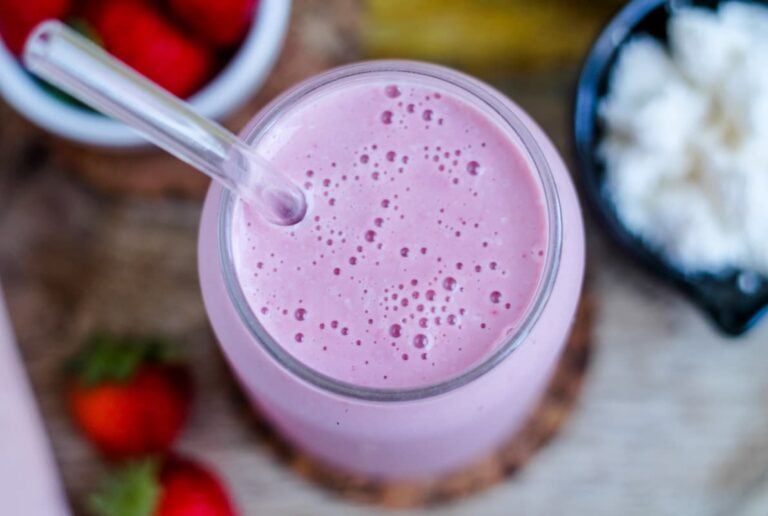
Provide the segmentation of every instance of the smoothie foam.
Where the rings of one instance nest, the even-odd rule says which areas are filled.
[[[519,323],[534,296],[542,274],[547,248],[547,222],[544,197],[537,176],[509,133],[486,113],[454,93],[413,81],[356,83],[315,95],[279,119],[256,145],[261,153],[304,188],[311,205],[306,220],[290,228],[271,226],[241,203],[236,209],[233,224],[233,248],[239,281],[254,314],[277,342],[309,367],[338,380],[367,387],[410,388],[440,382],[467,370],[499,346]]]

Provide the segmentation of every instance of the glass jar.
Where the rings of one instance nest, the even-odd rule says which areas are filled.
[[[543,271],[536,291],[516,329],[486,357],[453,377],[438,383],[405,389],[381,389],[350,384],[317,372],[292,355],[264,329],[246,299],[234,264],[231,232],[236,198],[214,185],[209,192],[202,217],[199,242],[199,269],[206,310],[225,355],[253,405],[292,443],[322,462],[348,472],[389,479],[424,477],[449,472],[494,449],[522,427],[545,389],[569,334],[580,295],[584,265],[584,235],[578,200],[564,164],[548,138],[518,106],[490,87],[463,74],[438,66],[404,61],[376,61],[350,65],[313,77],[282,95],[254,117],[241,136],[254,146],[279,125],[282,116],[322,91],[368,80],[415,78],[463,97],[496,121],[522,153],[543,194],[548,232]]]

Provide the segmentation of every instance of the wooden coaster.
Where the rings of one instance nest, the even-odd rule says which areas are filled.
[[[282,462],[301,476],[350,500],[390,507],[419,507],[442,504],[476,493],[509,478],[529,462],[537,451],[550,441],[562,427],[574,408],[580,393],[589,361],[592,325],[590,298],[586,294],[582,299],[571,336],[546,393],[533,413],[525,427],[494,453],[455,473],[425,481],[402,483],[377,481],[340,472],[319,463],[283,440],[266,421],[256,416],[256,429],[271,450]]]

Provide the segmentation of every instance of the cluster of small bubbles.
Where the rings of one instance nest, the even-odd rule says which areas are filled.
[[[408,167],[409,157],[391,138],[392,132],[388,129],[376,143],[349,149],[348,161],[339,160],[339,173],[326,178],[327,164],[312,163],[313,169],[305,170],[304,186],[317,192],[316,197],[328,203],[318,203],[326,213],[323,222],[317,214],[307,229],[312,232],[311,244],[325,252],[311,257],[311,264],[327,275],[331,270],[330,282],[348,282],[362,293],[360,314],[369,325],[340,326],[340,322],[327,320],[318,324],[322,331],[327,325],[339,332],[348,346],[392,347],[392,357],[407,361],[410,353],[417,365],[428,358],[427,351],[449,340],[449,335],[467,328],[488,328],[482,312],[465,317],[466,309],[458,307],[472,299],[463,294],[465,287],[470,295],[477,292],[492,304],[512,308],[501,295],[501,285],[485,282],[486,276],[475,276],[470,271],[505,274],[506,262],[490,261],[485,251],[482,258],[472,256],[470,250],[481,242],[482,235],[476,235],[481,224],[472,219],[472,210],[464,210],[464,217],[456,217],[482,187],[468,176],[492,175],[479,165],[486,160],[466,142],[458,148],[442,139],[443,133],[436,133],[433,144],[424,146],[425,163],[409,148],[412,160],[429,172],[439,174],[440,187],[451,185],[451,206],[424,203],[426,207],[440,211],[438,240],[464,236],[466,252],[442,251],[441,242],[390,240],[390,236],[409,235],[398,221],[421,212],[408,209],[414,198],[410,186],[418,192],[421,170]],[[404,121],[418,122],[418,130],[442,123],[443,112],[421,94],[413,103],[414,94],[393,84],[382,88],[387,98],[395,99],[374,112],[374,118],[380,114],[382,124],[393,124],[392,131],[401,128]],[[343,227],[349,241],[348,245],[329,206],[346,206],[351,192],[355,195],[353,201],[363,206],[361,220],[346,221],[345,214],[336,213],[342,223],[353,223]],[[310,305],[311,318],[304,307],[287,310],[275,305],[278,299],[268,301],[271,311],[300,322],[310,318],[314,332],[318,312]],[[389,284],[387,295],[381,294],[384,286],[379,281],[390,272],[372,278],[364,265],[383,264],[402,275],[400,284]],[[312,342],[316,339],[297,323],[294,330],[303,329],[304,333],[288,332],[288,340]],[[327,295],[336,303],[356,303],[354,297],[335,289]],[[498,308],[487,306],[479,309],[498,315]],[[529,257],[540,256],[538,246],[529,250]],[[424,220],[434,227],[435,219],[430,214]],[[377,197],[370,198],[364,188],[371,188]],[[266,259],[266,276],[274,263]],[[390,185],[398,177],[399,184]],[[415,113],[411,118],[404,112]]]

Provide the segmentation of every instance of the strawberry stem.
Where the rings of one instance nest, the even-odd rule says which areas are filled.
[[[156,337],[119,337],[105,333],[95,333],[86,340],[83,350],[73,358],[69,365],[72,373],[82,382],[86,385],[95,385],[105,382],[127,382],[141,364],[150,363],[171,363],[175,361],[176,357],[166,342]]]
[[[140,461],[129,463],[109,477],[102,490],[91,496],[88,501],[89,510],[95,516],[153,516],[161,494],[161,489],[159,481],[159,462],[154,459],[145,459]]]

